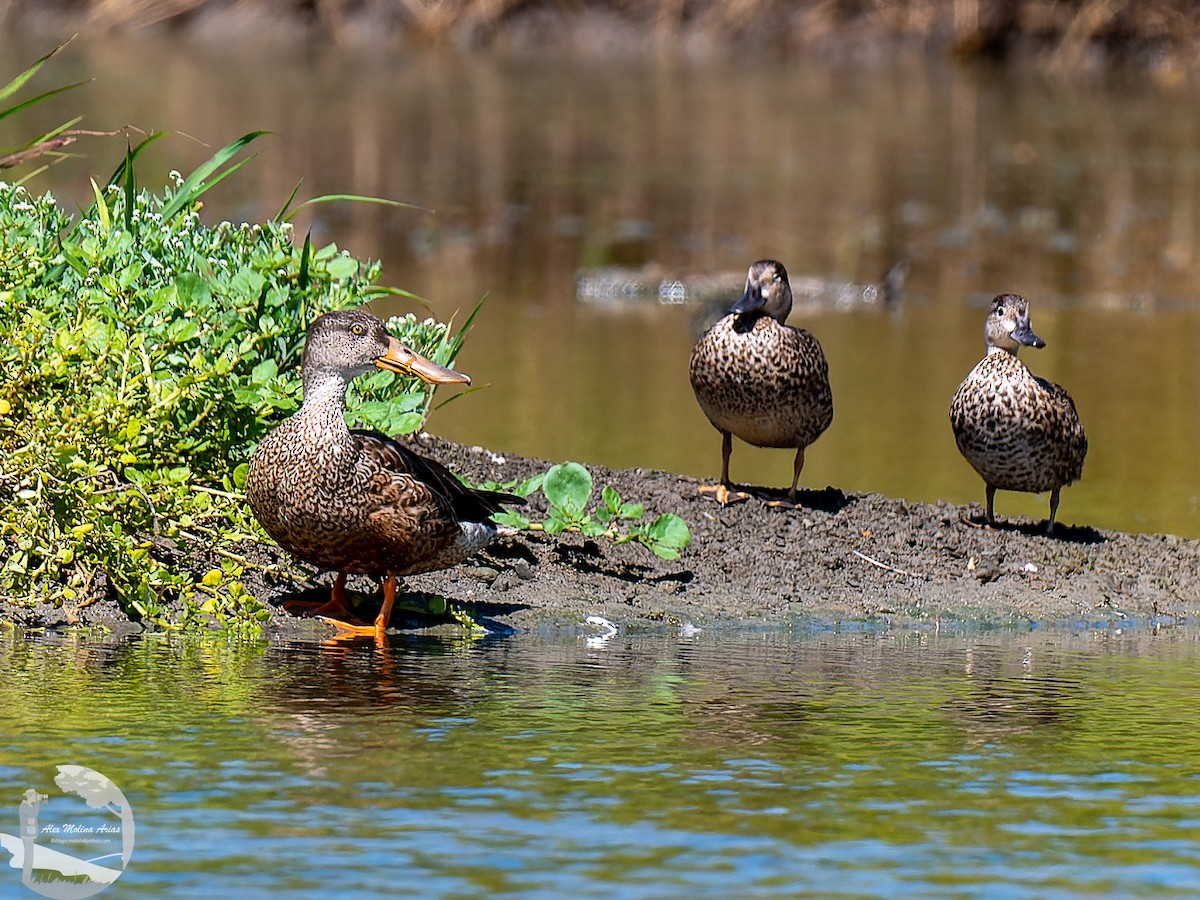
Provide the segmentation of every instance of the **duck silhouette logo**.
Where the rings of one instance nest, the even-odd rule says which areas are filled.
[[[10,867],[21,871],[21,882],[32,891],[51,900],[74,900],[95,895],[116,881],[130,861],[134,842],[134,820],[128,801],[112,780],[92,769],[75,765],[59,765],[54,782],[63,795],[52,798],[32,788],[25,790],[18,803],[18,834],[0,833],[0,846],[11,854]]]

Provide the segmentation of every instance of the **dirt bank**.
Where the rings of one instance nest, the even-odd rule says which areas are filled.
[[[661,472],[590,467],[597,489],[610,483],[626,498],[644,502],[651,516],[671,511],[688,521],[694,539],[679,561],[664,561],[639,545],[528,531],[500,540],[469,565],[406,579],[394,624],[401,628],[428,627],[451,620],[411,612],[445,597],[496,630],[581,627],[588,616],[601,616],[620,626],[777,626],[805,622],[953,620],[994,624],[1033,622],[1118,623],[1126,618],[1190,618],[1200,610],[1200,543],[1172,536],[1100,531],[1084,525],[1060,524],[1053,538],[1042,532],[1044,523],[1021,520],[993,529],[981,527],[982,507],[911,503],[874,494],[850,494],[832,487],[803,491],[801,509],[774,508],[753,500],[723,508],[697,492],[698,481]],[[278,636],[332,634],[332,628],[277,609],[283,599],[325,599],[332,576],[292,565],[274,545],[247,546],[246,555],[268,567],[249,579],[257,597],[276,609],[267,631]],[[510,481],[545,471],[549,462],[501,455],[424,435],[417,448],[473,481]],[[44,605],[30,609],[0,603],[0,618],[29,626],[100,625],[120,631],[132,628],[115,601],[106,597],[69,610]],[[371,617],[378,604],[378,586],[368,578],[350,580],[363,617]],[[202,548],[180,548],[178,562],[202,572],[215,563]],[[540,493],[530,500],[533,511],[541,507]]]
[[[994,529],[982,528],[982,507],[911,503],[874,494],[849,494],[832,487],[804,492],[799,509],[772,508],[754,500],[724,508],[697,492],[698,481],[659,472],[590,467],[597,487],[611,483],[625,497],[644,501],[650,513],[675,512],[691,526],[694,541],[679,561],[663,561],[639,545],[531,532],[500,541],[474,564],[407,579],[406,591],[434,593],[471,606],[475,613],[503,627],[525,629],[550,625],[578,625],[594,614],[618,623],[780,625],[802,618],[826,621],[886,619],[909,621],[943,618],[998,623],[1029,621],[1119,621],[1126,617],[1189,617],[1200,608],[1200,543],[1171,536],[1104,532],[1082,525],[1060,525],[1053,539],[1041,531],[1043,524],[1024,520]],[[507,481],[545,471],[547,462],[498,455],[423,435],[420,449],[472,480]],[[276,599],[292,588],[264,586]]]

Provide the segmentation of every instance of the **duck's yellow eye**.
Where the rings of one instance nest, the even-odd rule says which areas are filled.
[[[365,332],[365,327],[360,323],[356,323],[351,326],[350,332],[356,336],[362,336]]]

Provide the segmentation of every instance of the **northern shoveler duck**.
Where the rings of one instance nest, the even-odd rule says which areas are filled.
[[[348,429],[344,417],[345,394],[352,379],[379,368],[417,377],[431,384],[470,383],[469,377],[431,362],[400,343],[375,316],[361,309],[330,312],[315,320],[308,332],[302,358],[303,403],[299,410],[260,442],[251,457],[244,489],[253,512],[268,534],[290,553],[307,562],[337,572],[330,601],[313,612],[355,632],[382,634],[386,630],[396,595],[396,577],[450,567],[473,555],[496,537],[497,529],[489,517],[506,503],[523,503],[517,496],[465,487],[446,467],[377,432]],[[348,572],[383,577],[384,603],[373,626],[348,625],[343,590]]]
[[[1032,331],[1027,300],[1015,294],[1001,294],[992,300],[985,328],[987,353],[959,386],[950,405],[950,418],[959,451],[986,482],[987,524],[994,524],[994,495],[998,489],[1036,493],[1050,490],[1050,516],[1047,530],[1052,533],[1061,489],[1081,476],[1088,443],[1073,400],[1062,386],[1034,376],[1017,356],[1020,346],[1045,347],[1045,342]]]
[[[795,448],[794,475],[787,499],[793,504],[807,448],[832,422],[833,408],[827,363],[819,342],[808,331],[785,324],[794,300],[786,268],[775,260],[761,260],[749,267],[744,293],[727,314],[700,338],[690,357],[690,382],[703,412],[722,436],[722,468],[720,485],[700,488],[703,492],[713,492],[722,504],[746,498],[748,494],[730,491],[729,466],[733,436],[758,447]]]

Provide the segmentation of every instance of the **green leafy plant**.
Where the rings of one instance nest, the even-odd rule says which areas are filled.
[[[542,530],[549,534],[572,531],[591,537],[607,537],[619,544],[636,541],[664,559],[677,559],[692,538],[686,522],[675,514],[663,514],[649,522],[640,521],[645,515],[644,504],[624,501],[615,487],[606,486],[602,489],[599,503],[589,512],[594,489],[592,476],[584,466],[574,462],[553,465],[546,473],[505,488],[525,497],[540,488],[549,506],[547,517],[538,523],[521,513],[509,509],[492,517],[497,523],[520,529]]]
[[[136,186],[133,161],[157,135],[128,150],[122,163],[104,185],[94,183],[94,202],[77,218],[63,211],[49,194],[37,198],[21,186],[0,183],[0,595],[14,602],[83,603],[113,591],[133,616],[164,624],[253,625],[270,615],[243,582],[248,571],[258,567],[240,545],[261,535],[240,494],[248,457],[257,441],[300,402],[298,364],[306,327],[317,314],[397,292],[377,284],[379,263],[357,261],[333,245],[315,249],[307,238],[298,247],[290,224],[277,218],[261,224],[202,223],[198,209],[203,192],[243,164],[234,157],[261,133],[235,140],[187,178],[173,173],[173,182],[156,195]],[[419,429],[433,395],[414,383],[391,385],[385,377],[363,387],[356,421],[394,433]],[[449,366],[467,330],[407,316],[388,323],[398,338]],[[398,407],[370,400],[385,389]]]

